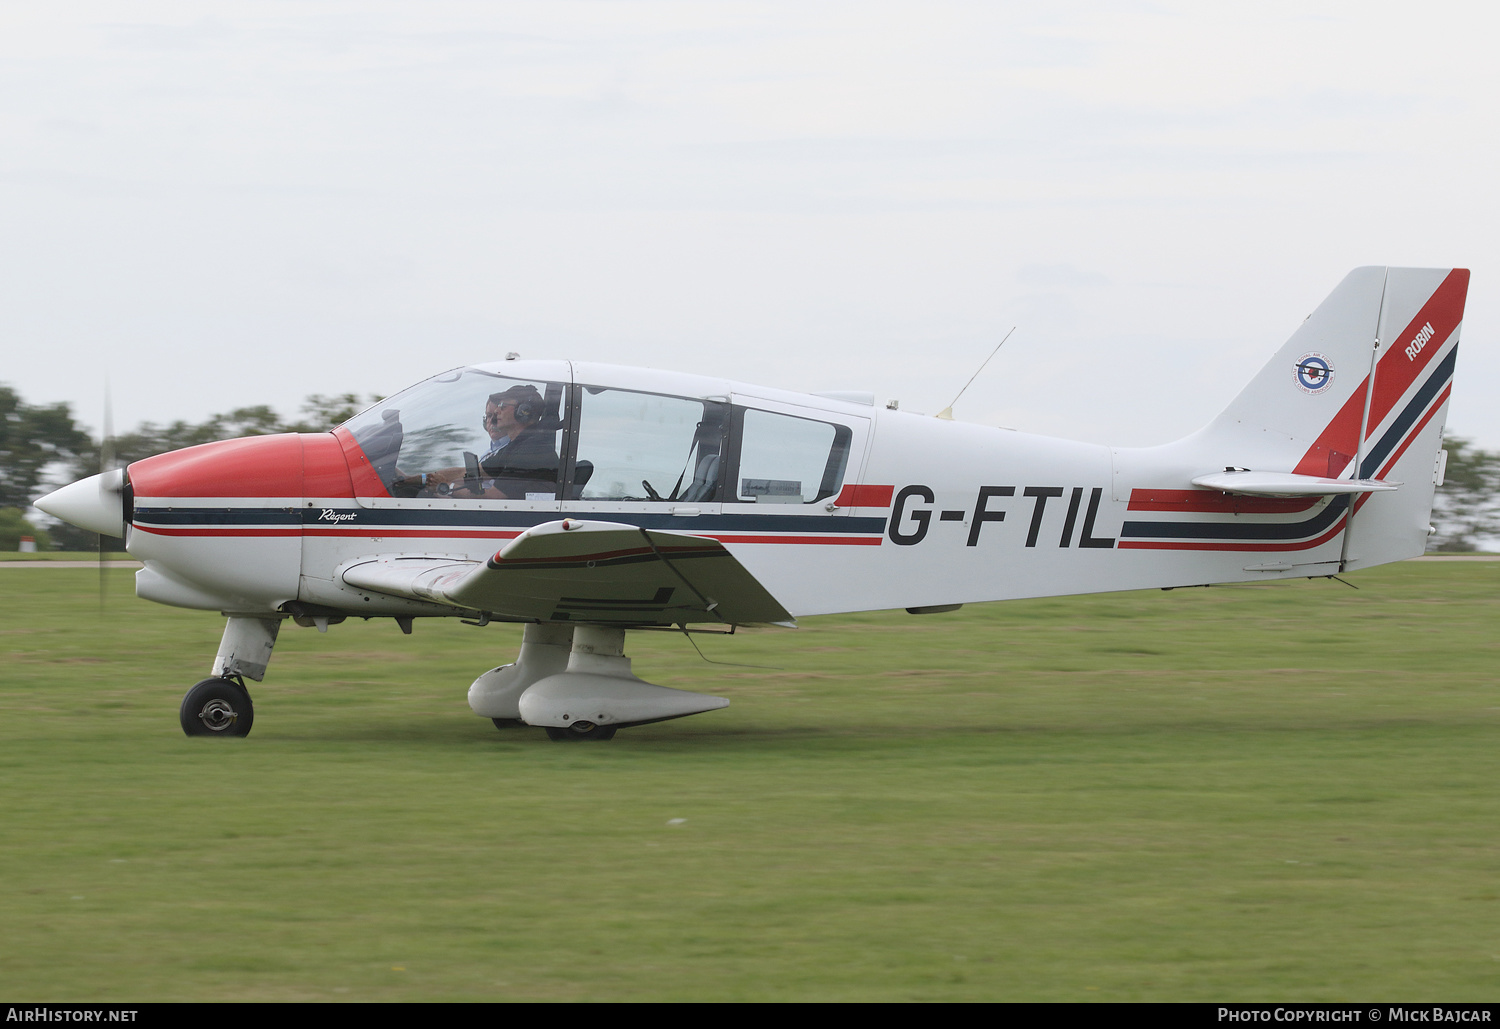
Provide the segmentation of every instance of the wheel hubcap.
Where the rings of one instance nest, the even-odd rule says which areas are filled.
[[[199,718],[208,729],[215,732],[222,732],[233,726],[237,720],[237,713],[229,703],[220,699],[215,699],[208,702],[199,713]]]

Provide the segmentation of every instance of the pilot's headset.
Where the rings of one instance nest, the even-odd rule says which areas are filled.
[[[494,395],[489,400],[497,405],[507,401],[515,404],[514,413],[515,419],[524,426],[531,426],[540,420],[544,412],[544,402],[542,396],[533,386],[518,386]]]

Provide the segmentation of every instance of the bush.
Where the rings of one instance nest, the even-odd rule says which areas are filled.
[[[51,548],[51,540],[47,532],[34,526],[25,519],[21,510],[14,507],[0,508],[0,554],[18,551],[21,536],[32,536],[36,541],[38,550],[47,550]]]

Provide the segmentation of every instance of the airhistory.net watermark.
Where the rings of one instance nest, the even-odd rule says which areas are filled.
[[[108,1008],[92,1008],[46,1005],[8,1006],[5,1018],[5,1022],[135,1022],[139,1009]]]

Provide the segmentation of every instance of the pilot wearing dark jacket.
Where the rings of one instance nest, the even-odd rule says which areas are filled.
[[[539,392],[531,385],[517,385],[505,391],[491,395],[486,406],[485,427],[492,440],[491,448],[479,459],[486,496],[492,489],[510,499],[526,499],[526,493],[544,492],[551,496],[555,491],[560,460],[554,445],[555,434],[540,427],[545,411],[545,403]]]

